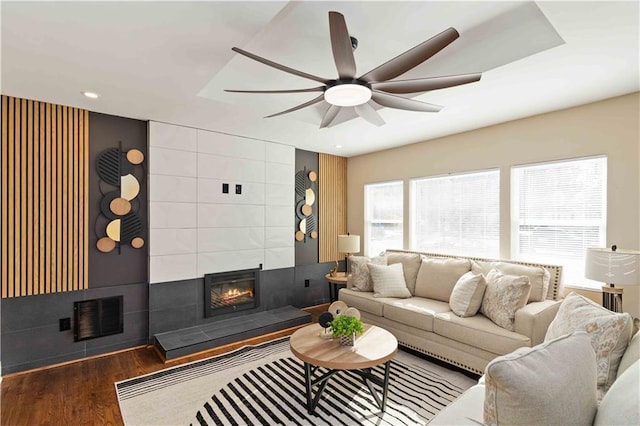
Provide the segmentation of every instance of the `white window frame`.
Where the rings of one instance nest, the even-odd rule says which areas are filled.
[[[608,161],[606,155],[583,157],[513,166],[511,168],[511,224],[510,228],[511,238],[511,257],[516,260],[523,260],[535,262],[564,265],[563,280],[568,286],[583,287],[591,289],[599,289],[603,284],[584,278],[584,256],[586,256],[586,248],[585,246],[581,263],[574,258],[557,253],[542,254],[534,257],[531,253],[524,255],[520,254],[520,228],[521,224],[520,217],[520,202],[519,183],[517,175],[518,171],[526,168],[541,167],[551,165],[568,164],[575,162],[593,160],[604,160],[602,183],[601,189],[602,193],[601,215],[600,219],[583,219],[574,221],[546,220],[541,219],[527,224],[534,226],[565,226],[569,224],[576,226],[598,226],[598,242],[593,244],[602,247],[606,245],[607,205],[607,171]],[[567,264],[574,265],[567,268]]]
[[[497,178],[496,181],[497,186],[495,190],[496,204],[497,202],[496,212],[497,222],[495,225],[497,234],[496,239],[493,244],[495,244],[494,251],[489,251],[485,248],[472,249],[470,247],[463,250],[451,249],[432,249],[428,251],[446,254],[452,254],[483,257],[497,258],[500,254],[500,168],[490,168],[486,169],[450,174],[416,178],[410,180],[410,228],[409,232],[411,249],[418,251],[425,251],[424,247],[419,247],[417,239],[417,217],[416,213],[417,203],[416,189],[418,184],[422,181],[431,180],[450,180],[458,178],[467,177],[471,175],[482,175],[495,174]]]
[[[404,217],[404,182],[401,180],[390,181],[373,183],[364,185],[364,248],[363,253],[367,256],[377,256],[381,250],[396,248],[394,249],[403,249],[402,242],[400,247],[394,247],[388,246],[379,251],[372,252],[372,247],[373,245],[370,240],[372,232],[370,227],[374,224],[387,224],[392,223],[399,224],[402,231],[401,240],[404,241],[404,231],[403,227]],[[398,220],[379,219],[371,218],[371,212],[369,206],[369,189],[389,185],[400,185],[401,197],[401,215],[402,219]]]

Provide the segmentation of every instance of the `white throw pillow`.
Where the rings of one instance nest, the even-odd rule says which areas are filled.
[[[493,268],[486,277],[487,285],[483,298],[480,312],[501,327],[511,331],[515,330],[514,324],[516,311],[524,307],[528,299],[531,287],[528,277],[522,276],[505,275]]]
[[[593,422],[597,408],[597,400],[594,388],[596,381],[595,355],[588,336],[584,333],[580,332],[572,335],[567,335],[531,348],[520,348],[510,354],[496,358],[489,363],[485,370],[485,395],[483,416],[485,425],[509,424],[514,425],[589,425]]]
[[[449,305],[452,311],[457,315],[461,317],[467,317],[476,315],[481,305],[486,287],[486,282],[482,274],[475,274],[471,270],[460,277],[454,287],[449,301]]]
[[[602,398],[615,379],[621,358],[631,337],[632,327],[632,319],[628,313],[615,313],[576,293],[572,292],[563,301],[554,319],[549,326],[545,337],[545,341],[576,331],[586,331],[589,336],[596,355],[598,370],[597,383],[599,400]]]
[[[408,298],[412,296],[406,285],[403,272],[403,267],[401,263],[396,263],[388,266],[384,265],[369,264],[369,269],[373,283],[374,297],[385,297]]]
[[[373,290],[373,285],[369,271],[368,264],[371,263],[382,265],[387,265],[387,258],[384,256],[378,256],[371,259],[365,256],[349,256],[349,266],[350,274],[347,278],[348,283],[347,288],[357,291],[369,292]]]
[[[417,276],[414,295],[437,300],[445,302],[449,302],[452,291],[457,282],[461,276],[470,271],[471,267],[470,261],[466,259],[461,259],[445,258],[441,259],[433,258],[427,258],[422,260]]]
[[[420,267],[422,258],[420,254],[416,253],[392,252],[391,251],[384,254],[387,256],[387,264],[390,265],[396,263],[402,263],[404,276],[406,285],[412,295],[414,294],[416,282],[416,278]]]

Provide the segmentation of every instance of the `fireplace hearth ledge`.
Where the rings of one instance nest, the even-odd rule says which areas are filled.
[[[311,322],[311,314],[291,306],[286,306],[281,308],[249,314],[182,329],[161,333],[154,335],[154,345],[165,361],[196,353],[227,344],[282,330]]]

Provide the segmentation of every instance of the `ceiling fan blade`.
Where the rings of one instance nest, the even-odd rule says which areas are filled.
[[[300,77],[320,82],[321,83],[325,84],[329,81],[323,78],[300,71],[277,63],[261,57],[236,47],[233,47],[232,50],[238,53],[256,61],[272,67],[282,71],[287,72]]]
[[[330,105],[329,109],[326,112],[324,116],[320,125],[320,128],[324,128],[329,127],[332,121],[334,120],[341,108],[342,107],[340,107],[336,105]]]
[[[439,112],[444,107],[437,105],[431,104],[393,95],[375,90],[372,90],[372,100],[383,106],[393,108],[413,111],[432,112]]]
[[[388,81],[371,84],[372,88],[389,93],[408,93],[421,92],[439,89],[461,85],[479,81],[482,75],[481,73],[474,73],[469,74],[428,78],[405,80]]]
[[[318,87],[303,89],[279,90],[239,90],[225,89],[224,92],[239,93],[251,93],[263,94],[286,93],[298,93],[313,92],[324,91],[326,87],[324,86],[320,86]]]
[[[459,37],[459,33],[454,28],[450,28],[437,35],[370,71],[359,78],[368,82],[381,82],[392,79],[406,72],[430,58]]]
[[[356,67],[350,37],[347,28],[345,20],[343,15],[334,11],[329,11],[329,22],[331,42],[334,60],[340,79],[350,79],[354,78],[356,71]]]
[[[321,95],[311,100],[299,105],[281,112],[270,115],[265,117],[266,118],[270,118],[288,113],[298,110],[299,110],[308,106],[315,104],[324,100],[324,94]]]
[[[366,104],[356,105],[354,108],[357,114],[368,122],[377,126],[381,126],[385,124],[385,122],[379,114],[369,103],[364,103]]]

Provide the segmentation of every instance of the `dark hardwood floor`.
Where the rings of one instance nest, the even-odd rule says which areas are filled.
[[[297,328],[293,328],[221,347],[195,355],[164,363],[152,347],[139,348],[99,357],[92,358],[59,366],[6,376],[2,379],[0,396],[1,400],[0,420],[2,425],[20,426],[49,425],[119,425],[123,424],[116,396],[114,383],[119,381],[227,352],[248,344],[255,344],[291,334]],[[304,309],[312,314],[312,320],[317,322],[317,316],[328,308],[328,304]]]

